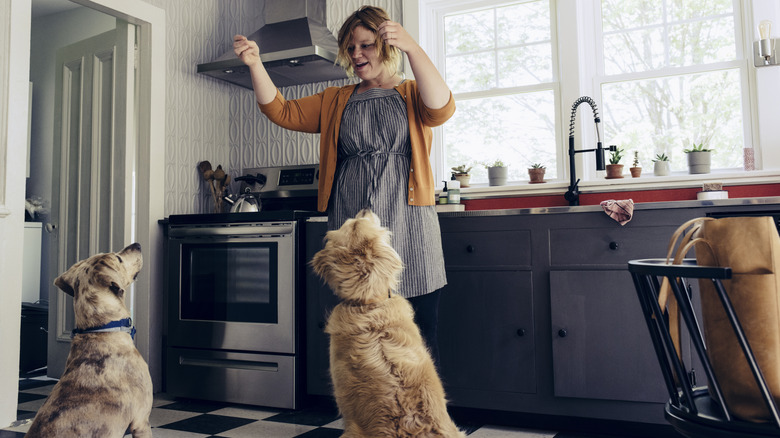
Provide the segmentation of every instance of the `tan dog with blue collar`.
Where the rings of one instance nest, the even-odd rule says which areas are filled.
[[[75,329],[64,373],[37,414],[26,436],[31,437],[123,437],[128,430],[136,437],[152,437],[149,421],[153,400],[152,383],[147,365],[133,343],[134,328],[130,320],[130,314],[124,303],[126,289],[135,279],[143,264],[140,244],[135,243],[116,253],[98,254],[75,264],[55,280],[55,285],[74,299]]]

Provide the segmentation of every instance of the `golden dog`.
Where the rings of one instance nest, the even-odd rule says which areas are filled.
[[[130,321],[130,314],[124,303],[125,288],[134,281],[142,266],[141,246],[135,242],[117,253],[99,254],[77,263],[55,280],[55,285],[74,298],[75,329],[64,373],[37,414],[26,436],[31,438],[42,437],[123,437],[128,428],[134,437],[152,437],[149,421],[153,401],[152,383],[147,364],[134,345],[133,336],[135,330]]]
[[[397,286],[403,266],[400,258],[391,245],[390,232],[381,226],[379,218],[369,210],[362,210],[355,218],[347,220],[341,228],[327,233],[325,247],[314,256],[311,265],[342,301],[334,309],[327,322],[326,331],[330,336],[330,368],[335,398],[345,426],[343,437],[464,437],[447,413],[444,391],[430,355],[415,324],[413,310],[408,301],[392,292]]]

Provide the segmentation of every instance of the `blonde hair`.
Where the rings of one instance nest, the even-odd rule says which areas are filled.
[[[381,37],[378,32],[378,28],[383,22],[391,20],[388,14],[383,8],[372,6],[363,6],[348,17],[345,21],[338,33],[338,42],[339,48],[336,63],[340,65],[346,72],[351,77],[355,76],[354,70],[348,48],[355,28],[361,26],[371,31],[375,34],[375,42],[377,49],[379,58],[384,66],[390,71],[394,72],[398,71],[402,58],[401,51],[397,48],[386,43]]]

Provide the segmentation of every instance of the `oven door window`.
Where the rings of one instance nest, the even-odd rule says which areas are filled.
[[[278,323],[278,251],[276,242],[250,243],[182,244],[182,252],[181,319],[189,320],[260,323]]]

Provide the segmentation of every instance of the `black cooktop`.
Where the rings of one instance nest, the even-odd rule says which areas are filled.
[[[168,224],[191,224],[195,225],[213,223],[227,223],[250,222],[290,220],[296,220],[316,216],[324,216],[325,213],[307,210],[276,210],[266,211],[265,210],[258,212],[230,213],[187,214],[179,215],[170,215],[168,219]]]

